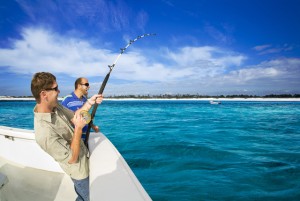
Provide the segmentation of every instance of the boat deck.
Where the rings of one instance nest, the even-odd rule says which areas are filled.
[[[73,188],[73,183],[71,179],[66,174],[37,169],[29,167],[21,166],[5,159],[0,156],[0,174],[7,176],[8,181],[0,190],[0,200],[3,201],[33,201],[37,200],[50,201],[58,201],[75,200],[77,196]]]
[[[0,201],[28,201],[53,200],[57,201],[64,200],[62,201],[75,200],[76,196],[73,183],[70,177],[63,172],[57,162],[36,144],[33,130],[19,129],[0,126],[0,172],[4,177],[4,184],[7,177],[8,181],[2,188],[0,183]],[[89,141],[90,155],[90,201],[107,200],[117,201],[120,200],[128,200],[132,201],[151,200],[149,196],[122,156],[110,141],[101,133],[91,133]]]

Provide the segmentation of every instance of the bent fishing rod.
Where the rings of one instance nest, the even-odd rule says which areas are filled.
[[[155,36],[156,34],[154,33],[152,34],[144,34],[137,37],[133,40],[130,40],[128,44],[123,48],[120,48],[121,51],[120,52],[116,59],[112,65],[108,65],[109,69],[109,71],[105,77],[99,90],[98,94],[103,94],[103,92],[104,90],[111,73],[117,62],[121,56],[126,50],[128,47],[138,40],[147,36]],[[95,103],[93,109],[92,113],[91,114],[91,120],[88,125],[88,128],[86,134],[86,138],[84,142],[87,147],[88,147],[88,142],[90,133],[90,129],[91,129],[98,105],[99,104]]]

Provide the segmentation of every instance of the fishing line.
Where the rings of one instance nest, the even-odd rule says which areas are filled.
[[[137,37],[133,40],[130,40],[128,44],[123,48],[120,48],[121,51],[120,52],[116,59],[112,65],[108,65],[109,69],[109,71],[105,77],[99,90],[98,94],[103,94],[103,92],[105,88],[107,82],[109,78],[111,73],[117,62],[121,56],[126,50],[128,47],[138,40],[147,36],[155,36],[156,34],[154,33],[152,34],[144,34]],[[84,142],[87,147],[88,147],[88,141],[90,133],[90,130],[92,126],[94,117],[95,116],[98,105],[99,104],[95,103],[93,109],[93,110],[91,114],[91,120],[88,125],[88,129],[87,129],[85,142]]]

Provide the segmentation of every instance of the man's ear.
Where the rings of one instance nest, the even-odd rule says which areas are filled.
[[[47,98],[47,94],[46,91],[41,91],[40,94],[41,100],[45,100]]]

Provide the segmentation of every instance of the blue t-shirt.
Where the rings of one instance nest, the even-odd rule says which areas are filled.
[[[74,92],[72,92],[72,93],[64,97],[64,99],[62,101],[62,105],[67,108],[68,108],[74,112],[82,107],[87,100],[87,99],[84,95],[81,100],[76,96]],[[86,133],[88,126],[87,124],[82,130],[83,133],[85,133]],[[85,137],[85,135],[84,134],[82,135],[84,139]]]

